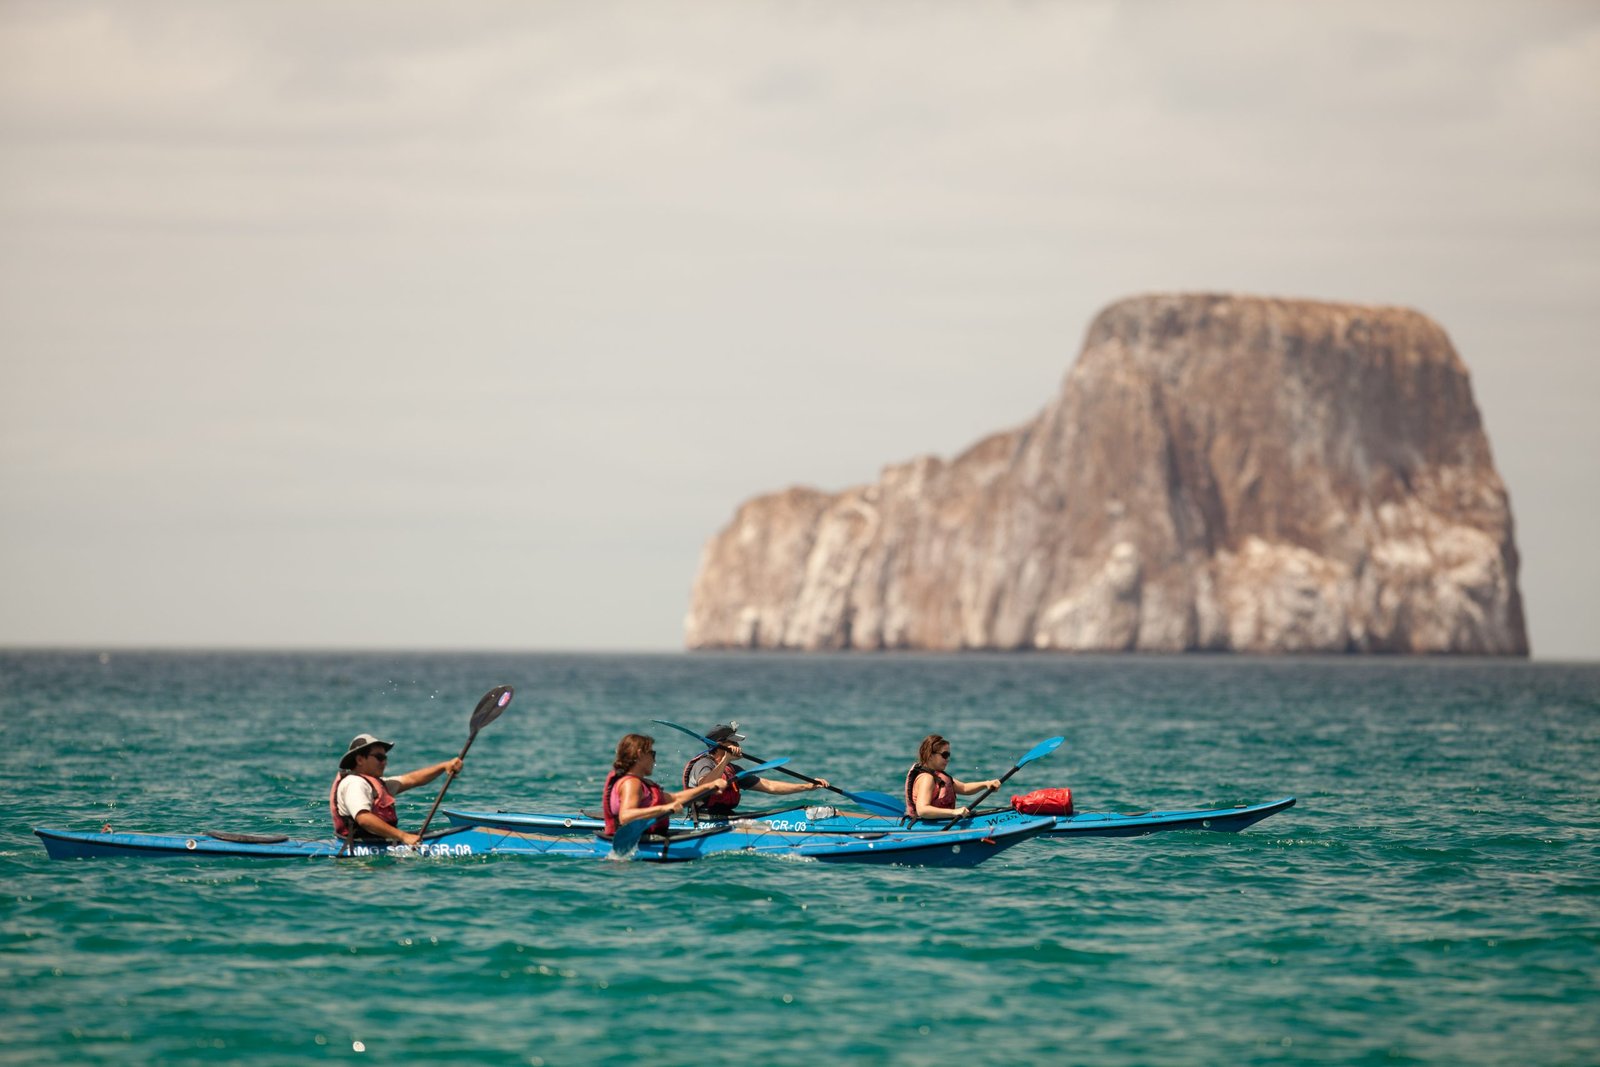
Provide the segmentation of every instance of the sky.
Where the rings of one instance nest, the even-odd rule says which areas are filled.
[[[798,484],[840,491],[918,454],[952,456],[984,435],[1029,421],[1057,392],[1098,309],[1139,292],[1220,291],[1416,307],[1442,324],[1466,364],[1513,510],[1534,656],[1600,659],[1600,6],[1592,3],[957,2],[357,3],[0,3],[0,646],[670,650],[683,647],[683,619],[702,547],[748,497]]]

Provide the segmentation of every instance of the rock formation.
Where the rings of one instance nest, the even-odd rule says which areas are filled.
[[[1154,295],[1121,301],[1099,314],[1058,396],[1033,422],[983,440],[949,463],[929,456],[886,468],[878,483],[833,494],[799,487],[748,501],[705,549],[686,624],[690,648],[1316,652],[1528,654],[1512,518],[1463,366],[1441,327],[1412,310],[1217,295]]]

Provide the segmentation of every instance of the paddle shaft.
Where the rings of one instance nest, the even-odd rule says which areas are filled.
[[[786,768],[778,768],[779,772],[793,778],[807,782],[813,785],[821,785],[821,781],[793,770]],[[757,764],[770,762],[757,755],[743,750],[741,745],[741,758],[752,761]],[[727,744],[719,742],[715,747],[731,753],[731,748]],[[742,773],[735,768],[736,775]]]
[[[987,789],[967,806],[969,816],[974,813],[978,805],[1007,781],[1014,774],[1021,769],[1021,764],[1014,766],[999,779],[999,785]]]
[[[780,768],[779,772],[792,778],[806,782],[814,786],[819,786],[869,808],[881,811],[885,810],[885,806],[872,800],[832,785],[825,785],[817,779],[787,768]],[[767,761],[756,755],[740,748],[742,757],[762,764]],[[719,742],[714,746],[728,752],[729,746],[724,743]],[[892,814],[899,815],[903,813],[897,809]]]
[[[456,775],[456,771],[452,770],[449,774],[434,803],[417,834],[420,846],[422,836],[426,831],[440,805],[445,794]],[[470,733],[466,743],[457,758],[463,761],[479,732],[475,729]]]

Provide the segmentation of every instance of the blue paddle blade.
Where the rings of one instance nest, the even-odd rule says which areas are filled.
[[[651,819],[638,819],[619,827],[612,839],[612,849],[608,858],[614,860],[623,861],[630,860],[634,854],[641,839],[655,820]]]
[[[1035,760],[1048,755],[1053,752],[1064,743],[1064,737],[1056,736],[1041,742],[1017,761],[1016,767],[1020,767]]]
[[[842,791],[844,795],[864,808],[874,813],[897,818],[904,815],[906,806],[903,800],[875,791]]]
[[[749,768],[745,768],[736,770],[736,777],[741,780],[758,776],[763,772],[781,767],[789,762],[790,757],[782,757],[761,763]]]
[[[684,733],[698,740],[710,748],[715,747],[716,743],[709,738],[691,729],[666,720],[652,719],[653,722]]]

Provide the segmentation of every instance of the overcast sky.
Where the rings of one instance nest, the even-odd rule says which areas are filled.
[[[885,463],[957,450],[1036,415],[1057,390],[1097,309],[1135,292],[1214,290],[1414,306],[1443,324],[1467,365],[1513,508],[1535,656],[1600,658],[1600,6],[1592,3],[858,3],[36,3],[0,1],[0,645],[676,649],[701,546],[748,496],[801,483],[833,490],[874,480]]]

